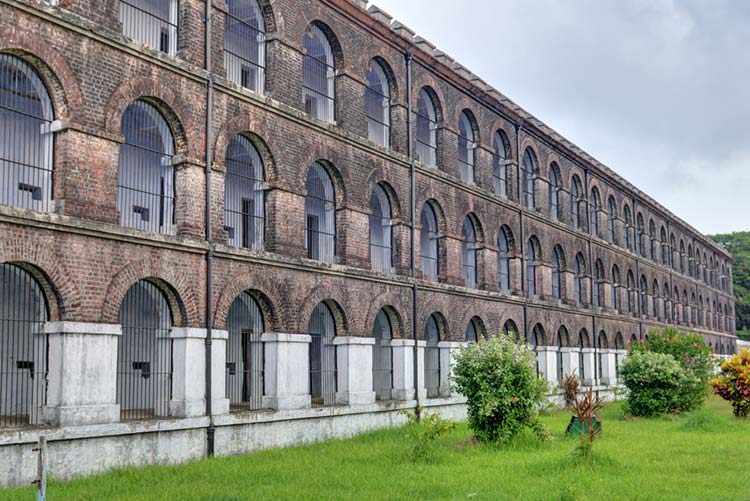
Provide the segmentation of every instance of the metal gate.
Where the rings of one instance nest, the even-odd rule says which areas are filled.
[[[335,404],[335,396],[337,388],[337,371],[336,348],[333,343],[336,333],[334,318],[328,306],[321,302],[313,312],[309,324],[309,333],[312,338],[309,354],[310,380],[310,391],[313,405],[322,405],[326,406]]]
[[[236,298],[231,307],[227,320],[227,327],[229,334],[227,349],[226,370],[226,395],[230,402],[230,411],[235,412],[262,409],[262,399],[264,392],[264,343],[260,340],[264,330],[263,317],[256,301],[249,293],[243,292]]]

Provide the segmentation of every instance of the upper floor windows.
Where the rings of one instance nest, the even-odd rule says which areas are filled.
[[[472,288],[477,287],[477,234],[475,225],[469,214],[464,220],[462,228],[462,274],[464,281],[464,286]]]
[[[531,237],[528,242],[527,251],[527,288],[528,298],[535,298],[539,293],[537,281],[537,270],[541,256],[539,241],[535,237]]]
[[[527,148],[524,155],[522,166],[522,176],[523,204],[526,208],[533,209],[535,208],[535,192],[534,177],[536,169],[536,163],[533,151],[529,148]]]
[[[225,224],[224,228],[227,233],[229,245],[263,251],[265,230],[265,197],[263,184],[265,179],[263,162],[257,149],[249,139],[243,135],[236,135],[227,147],[226,162],[225,189]]]
[[[124,35],[157,50],[170,55],[175,55],[177,51],[178,17],[178,0],[120,0],[119,20],[122,25]]]
[[[556,245],[553,251],[552,274],[552,289],[553,297],[558,300],[562,299],[563,285],[564,256],[562,248],[558,245]]]
[[[669,265],[669,249],[667,239],[667,234],[665,228],[661,226],[660,232],[661,254],[661,260],[663,265]]]
[[[625,247],[629,250],[633,250],[632,244],[633,240],[631,237],[631,233],[633,225],[633,221],[630,209],[628,205],[625,205],[623,211],[624,209],[624,233]]]
[[[598,214],[601,206],[600,197],[598,189],[595,187],[591,189],[590,212],[589,218],[590,222],[590,233],[595,236],[598,236],[599,232],[599,227]]]
[[[614,197],[609,197],[608,201],[607,224],[607,239],[610,244],[617,244],[617,241],[615,229],[615,222],[617,218],[617,210],[616,203]]]
[[[459,116],[458,129],[458,163],[457,167],[460,179],[467,184],[474,184],[475,151],[476,146],[475,141],[475,136],[472,119],[468,111],[464,109]]]
[[[498,273],[499,287],[502,292],[508,292],[511,288],[510,259],[512,236],[510,228],[504,224],[501,228],[498,234]]]
[[[392,213],[390,201],[384,188],[380,185],[376,185],[371,193],[370,202],[370,250],[371,266],[374,271],[385,272],[391,272],[393,267],[392,244]]]
[[[305,50],[303,65],[303,100],[305,108],[305,112],[313,118],[331,123],[335,121],[335,64],[333,51],[330,41],[319,25],[313,23],[309,25],[303,37],[303,46]]]
[[[128,106],[122,118],[121,129],[125,142],[120,146],[117,207],[120,212],[120,221],[122,225],[148,231],[169,234],[174,233],[175,201],[175,193],[173,159],[175,146],[172,133],[166,120],[154,106],[144,100],[137,100]]]
[[[637,218],[637,226],[636,233],[637,249],[639,253],[642,257],[647,257],[646,251],[645,230],[645,226],[643,217],[641,213],[638,213]]]
[[[649,256],[651,260],[656,261],[657,259],[657,250],[656,252],[657,240],[656,229],[655,224],[652,219],[649,224]]]
[[[578,253],[576,256],[574,266],[574,296],[576,305],[581,306],[585,303],[585,274],[586,264],[582,253]]]
[[[599,308],[603,308],[605,300],[604,289],[604,270],[603,265],[601,260],[597,260],[595,264],[595,275],[593,283],[594,290],[593,291],[594,306]]]
[[[548,196],[549,204],[549,214],[551,218],[556,219],[558,218],[560,211],[559,195],[562,188],[562,185],[560,179],[559,168],[557,164],[553,162],[549,169],[549,192]]]
[[[686,266],[685,265],[686,258],[685,251],[684,241],[680,239],[680,271],[681,273],[685,273]]]
[[[611,297],[612,309],[619,312],[620,306],[619,295],[619,291],[621,286],[619,269],[617,265],[613,265],[611,273],[612,273],[611,282]]]
[[[416,115],[416,156],[417,160],[429,166],[436,166],[437,162],[437,115],[434,100],[426,88],[423,88],[420,92],[417,102]]]
[[[328,262],[333,262],[336,254],[336,210],[334,186],[331,177],[321,162],[316,162],[309,168],[306,182],[305,221],[306,226],[305,237],[305,244],[308,258]]]
[[[420,221],[421,226],[420,239],[421,267],[425,279],[432,281],[436,281],[438,277],[439,252],[437,218],[432,205],[428,202],[423,207],[421,212]]]
[[[264,93],[265,77],[265,57],[266,45],[265,25],[262,13],[257,0],[227,0],[227,12],[225,20],[224,49],[224,63],[228,79],[236,84],[258,93]]]
[[[31,66],[19,58],[8,54],[0,54],[0,170],[2,174],[2,186],[0,190],[0,204],[8,205],[48,212],[52,194],[53,168],[53,149],[54,139],[51,127],[54,117],[50,97],[41,79]]]
[[[494,136],[493,145],[494,150],[493,159],[493,186],[495,194],[506,199],[509,193],[509,187],[511,186],[509,173],[510,171],[509,166],[511,162],[509,159],[511,155],[508,138],[503,131],[497,131]]]
[[[580,178],[576,175],[574,175],[571,180],[570,199],[570,203],[571,223],[574,228],[580,229],[583,227],[583,223],[581,215],[581,206],[583,205],[582,198],[582,192],[583,194]],[[583,214],[585,215],[585,210]]]
[[[389,85],[384,66],[374,58],[370,63],[369,69],[367,75],[367,87],[365,95],[365,106],[368,135],[369,140],[386,147],[390,147],[390,109],[391,105]]]

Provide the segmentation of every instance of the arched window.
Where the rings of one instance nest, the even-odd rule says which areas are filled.
[[[305,220],[306,224],[305,239],[305,246],[308,252],[308,258],[328,262],[333,262],[336,254],[336,210],[334,186],[329,174],[321,163],[315,161],[308,170],[306,185]]]
[[[553,252],[552,285],[553,297],[558,300],[562,299],[563,284],[564,256],[562,249],[559,245],[556,245]]]
[[[173,314],[164,292],[152,282],[142,280],[130,287],[124,298],[119,310],[119,322],[122,326],[122,335],[119,340],[117,378],[117,402],[120,406],[122,420],[144,419],[168,416],[171,396],[172,370],[172,345],[170,337],[173,321]]]
[[[540,247],[538,240],[534,237],[529,239],[527,247],[527,292],[529,298],[534,298],[541,292],[537,290],[537,272],[538,260],[542,259],[539,251]]]
[[[306,52],[304,57],[303,68],[303,101],[306,113],[313,118],[331,123],[335,122],[335,78],[334,57],[330,41],[318,24],[310,24],[303,35],[303,45]]]
[[[601,206],[600,199],[599,190],[595,187],[591,189],[590,212],[589,216],[590,226],[590,233],[595,236],[598,236],[599,232],[599,227],[598,214]]]
[[[604,378],[604,370],[603,370],[605,354],[604,351],[608,349],[608,342],[606,334],[604,330],[599,332],[598,341],[598,376],[600,380]]]
[[[685,290],[683,291],[682,312],[682,321],[683,325],[687,326],[689,324],[688,299],[687,291]]]
[[[579,380],[583,382],[587,376],[585,364],[584,348],[585,348],[589,345],[588,334],[586,329],[582,329],[579,334],[578,345],[578,360]]]
[[[503,326],[503,334],[508,337],[514,336],[517,339],[519,335],[519,330],[515,321],[508,319]]]
[[[676,242],[674,234],[670,234],[670,245],[669,260],[670,264],[675,271],[677,270],[677,266],[674,259],[674,254],[677,249]]]
[[[384,188],[380,185],[376,185],[373,189],[370,199],[369,233],[370,239],[370,256],[372,269],[376,271],[389,273],[393,271],[392,242],[392,213],[390,201]]]
[[[631,213],[629,206],[625,205],[624,208],[624,222],[625,226],[624,231],[625,243],[625,247],[629,250],[633,250],[632,245],[631,232],[633,223]]]
[[[670,323],[672,322],[671,308],[670,301],[670,294],[668,285],[665,282],[663,290],[663,313],[665,322]]]
[[[654,280],[652,285],[651,310],[652,314],[657,320],[661,320],[658,305],[659,288],[657,280]]]
[[[684,274],[685,272],[685,261],[686,259],[684,242],[682,239],[680,242],[680,272]]]
[[[617,266],[613,264],[612,270],[611,299],[612,307],[616,312],[619,311],[620,307],[619,292],[622,285],[621,283],[619,270]]]
[[[392,398],[393,380],[393,362],[391,342],[393,332],[389,316],[383,308],[376,315],[373,327],[373,336],[375,340],[375,344],[373,348],[373,390],[375,391],[377,400],[389,400]]]
[[[637,218],[637,232],[636,236],[637,242],[637,247],[638,251],[642,257],[647,257],[646,251],[645,232],[645,226],[643,217],[641,213],[638,213]]]
[[[506,226],[502,226],[498,234],[498,278],[500,291],[505,292],[509,292],[511,287],[510,272],[510,242],[511,236],[510,229]]]
[[[428,166],[434,167],[437,163],[437,116],[435,104],[432,97],[425,87],[420,92],[417,102],[416,115],[416,159]]]
[[[524,196],[524,206],[531,209],[535,209],[535,194],[534,177],[536,168],[536,164],[534,154],[530,148],[527,148],[524,155],[522,170],[522,184]]]
[[[390,109],[391,105],[390,96],[390,88],[383,65],[375,59],[371,60],[367,76],[368,85],[365,96],[365,104],[366,118],[368,129],[368,136],[369,140],[386,147],[390,147]]]
[[[559,168],[556,163],[553,162],[549,169],[549,214],[551,218],[556,219],[558,218],[560,210],[559,197],[559,193],[561,189],[561,185],[559,172]]]
[[[541,324],[537,323],[533,328],[531,338],[529,343],[534,353],[535,357],[536,367],[536,372],[538,376],[540,372],[539,356],[538,347],[544,343],[545,337],[545,333],[543,328]]]
[[[581,306],[584,304],[585,285],[585,272],[586,266],[583,254],[578,253],[575,260],[575,268],[574,270],[575,274],[574,278],[575,292],[574,296],[575,296],[576,305]]]
[[[224,63],[228,79],[236,84],[261,94],[264,92],[265,78],[265,57],[266,45],[265,24],[262,12],[257,0],[227,0],[227,12],[225,18],[224,49]]]
[[[477,251],[478,247],[475,226],[470,216],[466,216],[462,228],[462,273],[465,286],[471,288],[477,288]]]
[[[420,219],[421,229],[420,236],[421,269],[425,279],[431,281],[437,281],[439,264],[439,254],[437,218],[434,210],[430,203],[425,203],[422,209]]]
[[[428,319],[425,326],[425,336],[426,342],[425,355],[425,384],[428,398],[434,398],[440,396],[441,367],[440,366],[440,351],[438,344],[440,341],[440,334],[438,320],[433,313]]]
[[[231,305],[227,319],[226,326],[229,333],[226,350],[226,395],[230,402],[230,410],[235,411],[241,411],[261,409],[264,390],[264,345],[260,338],[264,332],[264,322],[260,307],[254,297],[249,292],[241,292]]]
[[[690,277],[694,277],[695,275],[694,268],[695,270],[695,261],[694,257],[692,244],[688,244],[688,273]]]
[[[265,178],[263,161],[258,151],[250,140],[242,135],[236,135],[227,147],[226,160],[225,191],[225,231],[227,231],[229,245],[257,250],[263,250],[264,246],[265,222],[265,199],[263,185]]]
[[[595,264],[594,294],[593,294],[596,307],[603,308],[605,303],[604,288],[604,269],[601,260],[597,260]]]
[[[647,281],[645,275],[642,275],[640,280],[639,301],[639,307],[640,315],[644,317],[648,316],[648,306],[647,302],[648,288]]]
[[[509,142],[504,132],[499,130],[495,133],[493,145],[494,149],[493,162],[493,186],[496,195],[504,198],[508,198],[508,188],[510,185],[508,164],[510,164],[509,158],[510,154]]]
[[[477,317],[473,317],[470,321],[467,326],[465,338],[466,342],[471,343],[475,343],[479,342],[481,336],[483,331],[481,326],[480,321]]]
[[[119,20],[123,28],[123,35],[152,48],[171,55],[175,55],[177,51],[178,17],[178,0],[120,0]]]
[[[175,201],[173,160],[174,150],[174,140],[169,126],[160,112],[152,105],[142,100],[137,100],[128,106],[122,118],[121,129],[125,142],[120,146],[119,157],[118,204],[121,225],[140,229],[146,231],[169,234],[174,232],[174,211]]]
[[[578,176],[574,175],[571,180],[570,201],[571,224],[574,228],[581,229],[582,224],[581,217],[580,208],[582,200],[581,199],[582,190],[581,186],[581,182]]]
[[[617,332],[615,338],[615,374],[619,379],[619,373],[620,367],[622,363],[623,351],[625,350],[625,346],[622,334],[619,332]]]
[[[667,234],[665,228],[661,226],[660,232],[661,252],[661,256],[662,264],[669,266],[669,250],[667,240]]]
[[[617,212],[616,203],[614,197],[609,197],[608,202],[607,224],[608,240],[609,244],[618,244],[615,230],[615,222],[617,218]]]
[[[693,326],[697,326],[698,324],[698,319],[696,298],[695,293],[691,294],[691,303],[690,301],[691,309],[691,321]]]
[[[628,270],[627,275],[627,292],[626,296],[627,300],[627,312],[630,314],[634,314],[633,301],[633,295],[635,292],[635,282],[633,274],[631,270]]]
[[[309,350],[310,392],[312,405],[335,405],[335,396],[337,389],[337,374],[335,338],[337,334],[335,321],[331,309],[322,302],[317,305],[310,318],[308,328],[308,332],[312,340]]]
[[[655,224],[652,219],[649,224],[649,248],[650,252],[649,252],[651,260],[656,261],[657,259],[656,245],[657,241],[656,231]]]
[[[569,345],[569,335],[566,328],[563,326],[561,326],[558,331],[557,336],[557,343],[558,349],[556,353],[557,381],[560,382],[564,379],[565,375],[564,373],[563,352],[563,347],[567,348]]]
[[[458,163],[457,167],[460,179],[467,184],[474,184],[474,179],[475,151],[476,146],[475,141],[475,136],[471,118],[468,111],[464,110],[459,116],[458,129]]]
[[[43,335],[45,323],[48,319],[48,307],[42,288],[32,275],[20,267],[9,264],[0,264],[0,428],[9,428],[42,423],[42,411],[44,406],[47,375],[47,337]]]
[[[0,54],[0,170],[1,174],[0,187],[0,204],[48,212],[52,196],[54,135],[52,131],[52,123],[54,119],[52,104],[44,83],[33,68],[21,59],[9,54]]]

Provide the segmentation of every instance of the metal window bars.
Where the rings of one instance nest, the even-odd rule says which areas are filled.
[[[559,197],[560,185],[559,178],[555,169],[554,167],[550,167],[549,174],[548,196],[549,200],[549,216],[553,219],[557,219],[559,210]]]
[[[228,9],[225,19],[224,50],[224,62],[228,79],[236,84],[258,93],[264,93],[265,77],[266,41],[265,26],[263,15],[257,0],[227,0]]]
[[[369,140],[386,147],[390,147],[390,109],[391,105],[390,96],[390,91],[385,72],[381,64],[377,60],[372,60],[370,66],[367,76],[368,85],[365,95],[365,104],[366,118],[368,129],[368,136]]]
[[[376,185],[372,192],[370,200],[370,207],[371,213],[369,217],[370,251],[371,266],[374,271],[389,273],[393,271],[392,234],[392,228],[391,209],[389,200],[385,191],[380,185]]]
[[[471,319],[467,326],[465,337],[466,342],[471,343],[478,343],[478,331],[475,324],[475,320]]]
[[[308,251],[308,258],[328,262],[334,262],[336,253],[335,202],[335,196],[333,184],[330,176],[322,164],[315,162],[309,169],[306,185],[307,193],[305,205],[305,220],[306,224],[305,239],[305,246]]]
[[[49,211],[52,196],[54,135],[52,131],[53,111],[49,95],[40,77],[30,65],[18,57],[8,54],[0,54],[0,204],[41,211]]]
[[[178,19],[178,0],[120,0],[119,20],[122,25],[124,35],[150,47],[170,55],[175,55],[177,51]]]
[[[331,46],[327,37],[317,25],[311,24],[305,32],[303,44],[306,52],[303,63],[303,101],[305,108],[305,112],[313,118],[331,123],[335,123],[335,75],[334,58]]]
[[[230,412],[237,412],[257,410],[263,408],[262,400],[264,393],[264,343],[260,340],[264,330],[264,324],[262,314],[257,302],[248,292],[242,292],[234,301],[230,308],[227,323],[228,336],[225,368],[226,372],[226,396],[230,402]]]
[[[506,198],[508,194],[508,166],[511,162],[507,159],[507,149],[506,147],[507,141],[501,132],[497,132],[494,138],[493,173],[492,171],[493,181],[493,186],[495,194],[501,197]]]
[[[459,117],[458,148],[457,169],[459,174],[459,178],[465,183],[470,184],[474,183],[475,144],[474,133],[471,122],[465,110]]]
[[[373,348],[373,390],[375,391],[377,400],[389,400],[392,398],[393,380],[393,360],[391,343],[392,335],[392,329],[389,317],[385,311],[381,309],[376,316],[373,328],[373,336],[375,340],[375,344]]]
[[[335,395],[337,390],[337,370],[336,347],[333,343],[336,333],[335,321],[329,307],[324,303],[319,303],[311,315],[308,331],[312,339],[309,351],[310,389],[312,406],[326,406],[335,405],[336,401]]]
[[[121,130],[125,138],[125,143],[120,146],[117,208],[120,212],[120,225],[169,235],[175,232],[175,204],[173,159],[174,151],[174,143],[171,131],[166,121],[156,108],[145,101],[137,100],[128,106],[123,116]]]
[[[46,389],[48,344],[44,326],[48,318],[47,304],[41,287],[31,274],[17,266],[3,263],[0,267],[0,428],[14,428],[42,424],[42,409],[46,402]]]
[[[527,150],[524,156],[522,171],[522,182],[524,197],[524,206],[534,210],[535,206],[534,169],[535,171],[534,160],[530,150]]]
[[[439,338],[439,332],[437,322],[433,314],[428,319],[425,328],[426,345],[424,359],[425,386],[428,398],[437,398],[440,394],[440,381],[441,377],[440,364],[440,349],[438,348]]]
[[[121,407],[121,420],[137,420],[164,417],[169,416],[169,406],[172,390],[172,341],[170,336],[173,322],[170,306],[163,292],[154,284],[148,281],[142,280],[132,286],[127,292],[120,308],[119,319],[122,326],[122,335],[118,342],[117,371],[117,401]]]
[[[501,229],[498,236],[498,277],[499,287],[501,291],[506,292],[510,290],[510,260],[508,239],[504,231]]]
[[[416,159],[424,164],[428,166],[436,166],[437,160],[437,122],[435,106],[432,99],[425,89],[422,89],[417,100],[417,105],[415,113],[416,117]]]
[[[421,268],[422,272],[427,280],[436,281],[438,277],[438,245],[437,222],[434,211],[428,203],[422,209],[420,221],[421,226],[420,237],[420,246]]]
[[[249,139],[241,135],[236,135],[227,147],[225,185],[225,214],[224,228],[227,233],[229,245],[240,248],[247,248],[260,251],[264,249],[265,218],[264,166],[258,151]]]
[[[476,233],[473,222],[468,216],[464,221],[462,228],[462,240],[461,244],[462,250],[462,273],[465,287],[474,288],[477,286],[477,251],[478,247],[476,239]]]

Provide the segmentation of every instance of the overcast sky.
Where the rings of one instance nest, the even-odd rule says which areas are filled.
[[[374,3],[464,65],[474,73],[704,233],[750,230],[750,0],[379,0]]]

